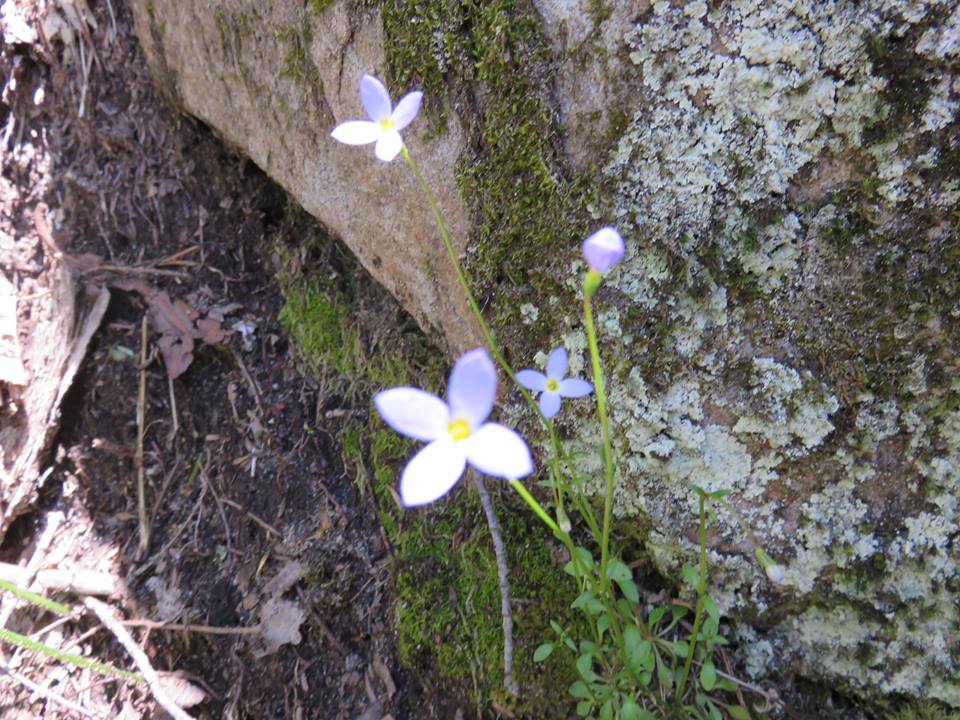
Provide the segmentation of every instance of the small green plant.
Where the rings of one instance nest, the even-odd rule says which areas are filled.
[[[395,431],[426,444],[408,463],[400,478],[400,497],[406,507],[432,503],[450,491],[470,465],[477,473],[505,479],[567,550],[569,559],[564,568],[580,592],[572,606],[582,613],[583,623],[565,627],[551,620],[555,638],[537,647],[533,660],[544,663],[555,651],[569,656],[579,678],[568,688],[581,717],[603,720],[646,720],[662,717],[746,720],[761,712],[743,700],[742,688],[755,691],[716,667],[716,650],[728,643],[721,633],[721,612],[708,593],[707,530],[716,520],[715,503],[723,503],[725,494],[692,487],[699,500],[699,556],[695,564],[683,565],[683,578],[693,595],[693,601],[673,600],[651,607],[642,599],[632,571],[611,544],[616,469],[603,369],[594,321],[593,300],[606,275],[625,257],[625,242],[613,227],[603,227],[585,240],[582,253],[588,267],[582,282],[583,316],[594,383],[567,377],[567,352],[562,346],[551,353],[544,373],[529,368],[516,373],[504,355],[473,294],[431,190],[399,134],[416,118],[422,98],[420,91],[408,94],[394,107],[385,86],[367,74],[360,82],[360,99],[370,119],[343,122],[332,131],[333,138],[350,145],[375,144],[375,156],[385,163],[402,156],[425,194],[455,272],[488,345],[461,356],[451,374],[446,401],[416,388],[401,387],[380,391],[373,400],[381,416]],[[523,438],[510,428],[488,421],[496,399],[497,376],[494,361],[516,386],[550,438],[545,487],[552,492],[552,507],[545,508],[520,480],[534,473],[533,458]],[[604,484],[602,514],[594,508],[587,482],[551,420],[559,412],[563,398],[579,398],[595,394]],[[511,672],[512,646],[509,590],[502,550],[498,550],[503,603],[505,685],[515,693]],[[757,559],[771,581],[783,579],[779,566],[758,546]],[[496,548],[499,540],[496,520],[487,513]],[[477,481],[482,500],[485,492],[481,478]]]

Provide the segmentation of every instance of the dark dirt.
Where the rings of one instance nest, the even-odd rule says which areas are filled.
[[[173,622],[222,627],[254,627],[276,573],[296,560],[304,574],[278,594],[303,610],[302,641],[258,658],[252,636],[146,629],[131,630],[158,669],[182,671],[210,697],[188,711],[197,718],[433,718],[437,712],[397,663],[389,606],[391,558],[372,498],[362,499],[344,470],[330,418],[355,409],[297,370],[292,350],[276,319],[283,300],[271,273],[271,249],[321,230],[251,163],[231,153],[204,127],[176,114],[156,96],[123,4],[88,0],[94,25],[74,37],[5,45],[0,59],[5,85],[0,123],[4,129],[3,172],[2,229],[15,238],[35,238],[34,210],[41,202],[49,206],[57,245],[74,256],[92,252],[117,270],[84,275],[87,286],[113,285],[109,309],[64,405],[51,474],[35,511],[21,518],[3,540],[2,560],[15,563],[27,559],[51,510],[67,516],[51,550],[61,565],[107,568],[126,581],[126,596],[116,602],[126,619],[156,618],[165,612],[164,587],[175,605]],[[251,341],[235,330],[220,344],[198,342],[189,370],[170,382],[152,332],[147,350],[143,467],[150,536],[146,552],[140,551],[136,451],[142,322],[148,311],[142,294],[116,288],[136,277],[203,312],[235,304],[221,321],[224,330],[241,321],[254,330]],[[143,687],[92,677],[93,690],[55,670],[57,664],[26,654],[17,655],[21,672],[99,717],[162,717]],[[32,694],[9,675],[0,675],[0,717],[78,717],[73,711]],[[79,638],[93,623],[87,617],[60,628],[83,652],[126,668],[131,663],[106,631]],[[19,621],[36,630],[52,620],[32,610]],[[20,3],[29,17],[38,12],[29,1]],[[161,272],[132,272],[132,265]]]

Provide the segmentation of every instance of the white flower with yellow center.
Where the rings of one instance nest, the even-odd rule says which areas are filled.
[[[523,386],[533,392],[541,393],[539,407],[544,417],[550,419],[560,410],[561,398],[576,398],[584,396],[592,392],[593,388],[590,383],[579,378],[565,378],[568,367],[568,357],[566,349],[561,346],[554,350],[548,358],[546,375],[535,370],[525,369],[516,373],[516,379]]]
[[[375,155],[382,161],[391,162],[404,147],[400,132],[412,122],[418,113],[422,98],[422,92],[413,92],[404,96],[394,109],[387,90],[382,83],[371,75],[364,75],[360,82],[360,99],[371,120],[352,120],[341,123],[330,133],[334,139],[349,145],[362,145],[375,143]]]
[[[467,463],[486,475],[513,480],[529,475],[534,469],[529,449],[523,439],[514,431],[500,424],[485,422],[493,408],[496,395],[497,380],[495,366],[482,348],[463,355],[454,366],[448,386],[448,402],[422,390],[410,387],[398,387],[378,393],[374,398],[375,406],[387,424],[399,433],[429,443],[410,460],[401,476],[399,493],[405,506],[423,505],[437,500],[448,492],[462,475]]]

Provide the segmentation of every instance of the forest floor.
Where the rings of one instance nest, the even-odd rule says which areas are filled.
[[[133,31],[129,12],[120,1],[63,3],[39,20],[36,2],[5,2],[2,55],[0,230],[6,308],[14,307],[22,357],[45,355],[33,330],[43,302],[71,282],[79,299],[60,341],[83,352],[80,366],[59,405],[59,429],[37,460],[39,494],[30,502],[34,487],[20,488],[27,502],[5,508],[0,562],[29,569],[30,579],[47,569],[117,581],[109,600],[156,670],[175,671],[207,697],[188,711],[196,718],[397,718],[462,716],[457,700],[440,701],[399,666],[390,612],[391,552],[372,496],[358,492],[335,437],[338,418],[369,408],[298,371],[296,357],[277,319],[284,300],[274,276],[279,249],[297,252],[297,239],[324,231],[251,163],[228,150],[207,128],[177,114],[156,95]],[[0,716],[13,718],[161,717],[147,688],[6,646],[0,648]],[[11,615],[11,597],[3,597],[6,627],[64,650],[129,669],[130,659],[115,638],[87,612],[62,619],[24,603]],[[22,389],[0,382],[0,428],[27,433]],[[5,471],[3,498],[18,491]],[[82,610],[79,592],[59,597]],[[90,343],[77,343],[85,319]]]

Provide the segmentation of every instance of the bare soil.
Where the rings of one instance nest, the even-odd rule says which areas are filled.
[[[207,128],[176,114],[156,95],[132,31],[131,16],[120,0],[63,3],[90,12],[72,31],[4,45],[0,59],[4,87],[0,115],[3,174],[0,227],[17,245],[16,257],[0,257],[0,268],[16,284],[42,288],[50,249],[39,240],[37,208],[45,203],[55,245],[72,258],[84,308],[100,286],[110,288],[111,303],[62,408],[60,427],[46,464],[52,469],[32,510],[18,518],[2,540],[0,561],[106,572],[122,580],[122,592],[111,600],[124,618],[241,629],[255,627],[271,600],[302,614],[301,640],[270,652],[257,633],[220,634],[139,627],[129,629],[158,670],[178,671],[209,696],[188,711],[197,718],[435,718],[434,701],[399,667],[389,617],[390,553],[372,500],[361,498],[344,469],[328,418],[359,410],[297,371],[292,350],[276,319],[283,301],[272,273],[271,250],[320,229],[251,163],[227,150]],[[6,646],[0,676],[0,718],[163,717],[143,685],[109,679]],[[90,617],[79,616],[37,637],[65,649],[129,668],[132,664],[120,645]],[[156,318],[158,297],[210,323],[195,338],[181,375],[171,381]],[[7,626],[29,635],[57,619],[31,607],[19,609]],[[43,8],[30,0],[14,2],[37,29]],[[30,343],[30,319],[20,316],[20,341]],[[23,676],[43,687],[53,699],[26,687]],[[142,421],[137,422],[141,379],[145,387]],[[54,537],[39,538],[61,514]],[[145,509],[138,509],[140,476],[144,486]],[[141,330],[149,317],[147,345]]]

